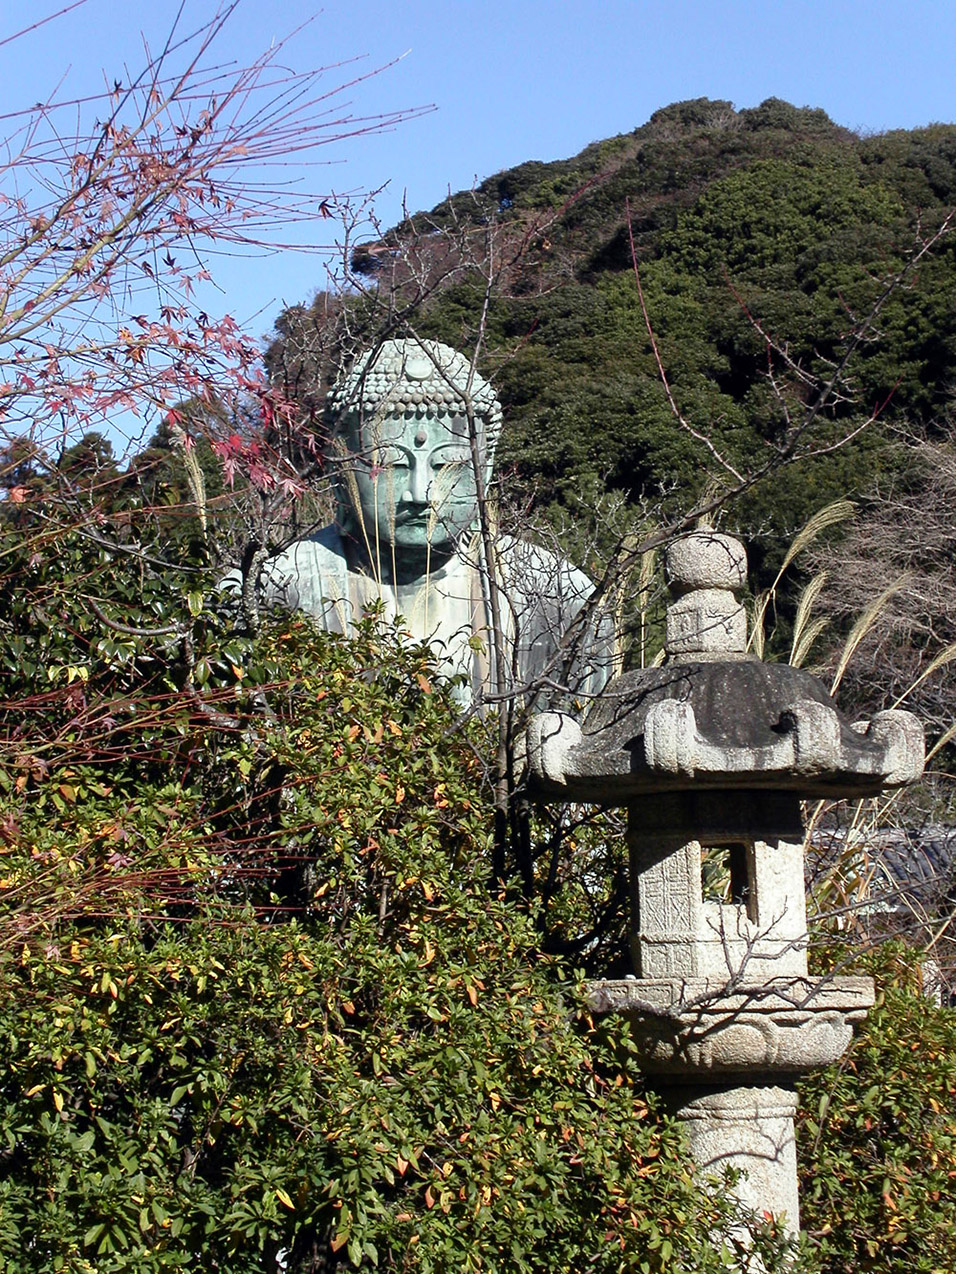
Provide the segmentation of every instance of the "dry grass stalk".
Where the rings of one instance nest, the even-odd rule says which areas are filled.
[[[810,623],[810,615],[814,605],[828,579],[827,571],[823,571],[814,577],[803,590],[799,598],[794,627],[789,664],[794,667],[801,667],[813,643],[827,625],[827,620],[821,618]]]
[[[853,517],[856,511],[856,505],[848,500],[838,500],[817,511],[798,532],[788,550],[770,588],[761,593],[755,598],[748,646],[760,659],[764,657],[766,641],[765,628],[766,613],[771,603],[775,602],[777,589],[783,576],[796,557],[816,541],[824,531]],[[818,595],[823,584],[819,584],[810,598],[807,613]],[[796,649],[798,632],[796,630],[791,660]],[[804,651],[804,658],[809,649],[809,644]],[[813,587],[812,581],[807,590]],[[798,610],[798,628],[800,619]]]
[[[905,586],[909,577],[905,574],[886,588],[871,602],[855,622],[848,636],[841,653],[830,689],[830,695],[835,694],[843,678],[850,660],[893,596]]]

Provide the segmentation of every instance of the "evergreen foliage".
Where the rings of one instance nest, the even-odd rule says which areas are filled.
[[[255,638],[240,631],[200,565],[166,563],[146,547],[127,563],[84,525],[52,535],[6,532],[0,650],[7,692],[0,721],[0,1039],[0,1268],[10,1274],[204,1269],[235,1273],[373,1268],[409,1271],[716,1270],[747,1258],[717,1238],[733,1220],[730,1204],[696,1185],[678,1128],[656,1114],[623,1036],[613,1040],[591,1024],[570,970],[541,956],[535,919],[489,883],[491,815],[480,754],[428,652],[370,620],[352,641],[317,633],[303,617],[277,616]],[[757,1224],[757,1246],[773,1269],[782,1246]]]
[[[845,354],[851,333],[956,201],[956,127],[944,125],[865,138],[834,125],[821,110],[799,109],[777,99],[738,113],[726,102],[701,99],[664,108],[633,132],[593,144],[570,160],[519,165],[395,227],[373,250],[358,249],[355,267],[384,289],[391,250],[453,225],[493,231],[523,249],[509,287],[491,298],[482,365],[501,395],[506,420],[500,459],[511,489],[532,490],[542,508],[574,507],[576,490],[618,489],[632,500],[665,498],[668,510],[686,509],[716,475],[709,457],[671,414],[655,365],[632,271],[627,204],[651,322],[677,405],[691,424],[707,433],[738,469],[760,463],[781,440],[787,420]],[[879,419],[840,451],[806,459],[748,493],[731,514],[747,539],[761,538],[756,583],[775,568],[792,533],[817,508],[837,497],[860,496],[901,459],[885,445],[901,424],[925,437],[946,433],[956,360],[956,320],[951,302],[956,279],[953,241],[944,236],[919,269],[898,287],[879,315],[878,334],[856,349],[847,370],[850,393],[837,396],[816,424],[815,444],[821,451],[861,426],[877,407]],[[415,324],[422,334],[467,349],[477,329],[484,288],[465,268],[428,300]],[[273,369],[328,308],[326,296],[286,312],[270,356]],[[765,338],[777,344],[800,375],[791,376]],[[294,391],[314,405],[316,379]]]
[[[887,944],[870,953],[860,969],[876,976],[879,990],[878,1003],[858,1030],[847,1056],[828,1070],[807,1078],[802,1085],[798,1143],[802,1182],[802,1223],[812,1239],[822,1274],[917,1274],[944,1274],[951,1269],[956,1228],[956,1131],[952,1122],[956,1090],[956,1011],[936,1005],[925,993],[917,952],[897,944]],[[829,951],[826,963],[846,960],[846,949]]]

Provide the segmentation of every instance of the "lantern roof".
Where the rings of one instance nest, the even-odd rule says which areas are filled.
[[[747,583],[744,545],[730,536],[701,530],[676,541],[667,554],[666,567],[674,599],[667,613],[665,660],[660,667],[624,673],[612,681],[590,707],[582,725],[567,714],[551,712],[535,715],[528,730],[529,765],[537,787],[545,795],[626,805],[642,795],[702,788],[784,790],[806,797],[866,797],[916,780],[924,765],[924,737],[920,721],[910,712],[894,710],[877,713],[870,722],[855,722],[846,717],[818,678],[786,664],[765,664],[747,650],[746,616],[737,596]]]

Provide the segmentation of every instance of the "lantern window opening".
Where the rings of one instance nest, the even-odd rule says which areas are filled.
[[[743,907],[749,920],[756,921],[755,854],[754,841],[732,840],[734,841],[701,843],[701,898],[703,903]]]

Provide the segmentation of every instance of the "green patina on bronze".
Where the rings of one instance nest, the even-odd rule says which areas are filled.
[[[462,354],[439,342],[411,339],[387,341],[362,356],[328,396],[327,411],[332,432],[337,513],[333,524],[291,546],[263,572],[266,595],[281,604],[306,611],[326,630],[346,633],[377,603],[391,616],[403,616],[412,635],[433,645],[446,671],[463,675],[470,686],[463,697],[500,684],[493,663],[504,652],[508,690],[522,691],[546,680],[575,694],[596,692],[612,670],[613,644],[610,621],[597,616],[574,633],[574,647],[566,639],[593,588],[588,576],[541,547],[511,536],[495,536],[492,563],[478,529],[479,492],[489,484],[503,415],[493,390]],[[500,632],[494,637],[490,601],[492,588],[498,588]]]

